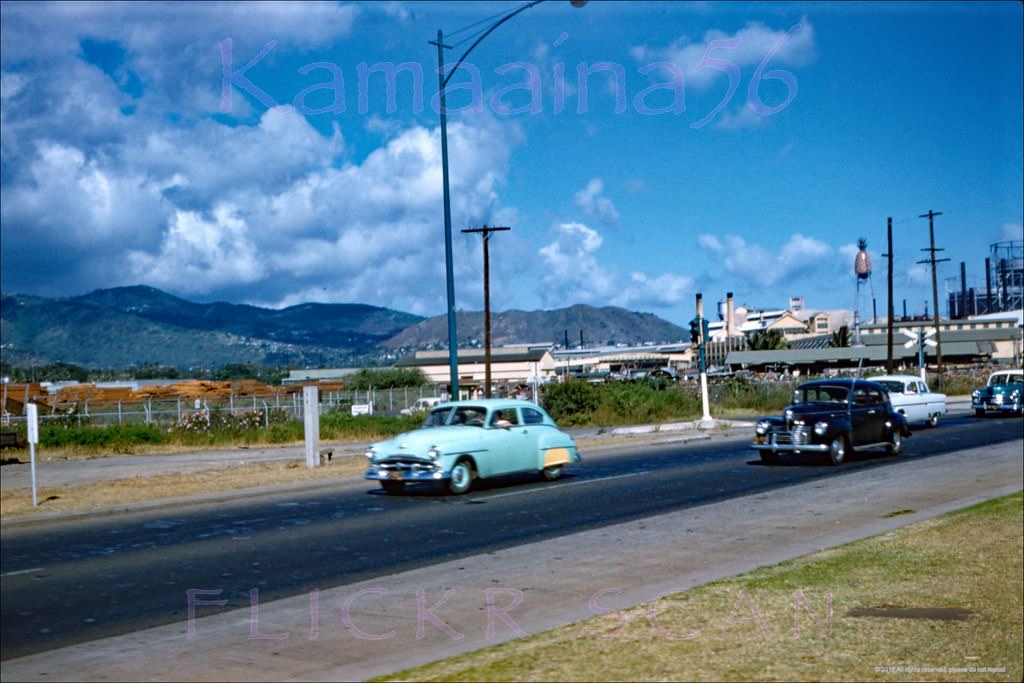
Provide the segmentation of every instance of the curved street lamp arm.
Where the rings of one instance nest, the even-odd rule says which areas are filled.
[[[443,81],[441,85],[442,90],[447,86],[448,82],[473,49],[497,28],[510,19],[524,11],[546,0],[533,0],[520,8],[506,15],[491,26],[481,35],[474,42],[458,60]]]

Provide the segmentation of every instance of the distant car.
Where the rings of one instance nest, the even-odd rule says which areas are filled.
[[[896,411],[904,415],[910,424],[924,423],[934,428],[938,423],[940,416],[947,413],[947,398],[945,394],[931,392],[926,382],[916,375],[887,375],[867,378],[880,384],[888,391],[891,404]]]
[[[1024,414],[1022,403],[1024,399],[1024,369],[1011,369],[994,372],[990,375],[986,386],[972,392],[972,406],[977,416],[983,417],[989,413],[1013,413]]]
[[[426,412],[443,400],[439,397],[423,397],[418,399],[410,406],[401,410],[399,414],[407,416]]]
[[[898,454],[902,447],[902,438],[911,435],[905,417],[892,408],[886,389],[876,382],[859,379],[832,379],[811,381],[800,385],[794,392],[791,404],[785,408],[781,417],[763,417],[756,423],[754,440],[750,447],[758,451],[764,464],[775,464],[782,452],[827,454],[832,465],[841,465],[849,452],[884,446],[889,454]]]
[[[365,451],[370,464],[364,478],[378,481],[387,493],[399,493],[408,482],[444,482],[452,494],[462,494],[470,489],[474,479],[483,479],[521,472],[537,472],[546,480],[557,480],[567,464],[581,460],[573,438],[559,429],[553,420],[542,408],[528,401],[507,399],[484,399],[476,401],[461,401],[436,404],[428,413],[421,428],[372,445]]]

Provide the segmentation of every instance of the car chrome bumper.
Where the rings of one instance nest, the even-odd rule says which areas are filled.
[[[755,450],[774,451],[788,451],[797,453],[804,452],[829,452],[829,445],[808,443],[801,444],[787,443],[777,443],[773,439],[760,443],[756,442],[752,443],[750,447]]]
[[[372,468],[363,474],[364,478],[370,480],[383,481],[387,480],[409,482],[443,481],[450,478],[450,472],[443,471],[439,469],[427,470],[413,470]]]
[[[972,408],[975,410],[981,410],[985,412],[1021,412],[1022,408],[1020,404],[1006,403],[991,403],[979,402],[977,403],[972,403]]]

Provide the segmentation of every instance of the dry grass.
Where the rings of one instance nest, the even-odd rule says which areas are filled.
[[[157,499],[259,487],[276,484],[357,477],[365,470],[365,459],[360,456],[336,457],[330,464],[308,470],[302,462],[278,462],[251,464],[241,467],[223,467],[191,473],[178,473],[91,482],[86,484],[64,486],[40,487],[36,494],[40,505],[33,508],[31,501],[31,490],[27,487],[0,491],[0,515],[4,518],[44,513],[92,510]]]
[[[804,681],[833,680],[965,681],[1022,680],[1022,592],[1024,541],[1021,493],[876,537],[670,596],[654,605],[643,605],[394,675],[393,680],[558,680],[565,681],[660,680]],[[971,611],[967,620],[855,617],[848,613],[861,608],[959,608]]]

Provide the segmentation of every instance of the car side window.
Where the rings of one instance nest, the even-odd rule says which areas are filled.
[[[854,389],[853,395],[854,403],[858,405],[868,404],[868,399],[867,392],[863,389]]]
[[[493,426],[497,426],[498,422],[502,420],[506,421],[512,425],[518,425],[518,420],[515,409],[511,409],[503,409],[495,410],[491,416],[490,425]]]
[[[919,393],[919,384],[912,382],[907,385],[907,393],[914,394]]]
[[[869,388],[867,394],[867,403],[872,404],[882,403],[884,399],[883,398],[881,392],[877,389],[873,388]]]
[[[543,416],[539,411],[529,408],[523,408],[522,410],[523,420],[525,424],[543,424],[544,420]]]

